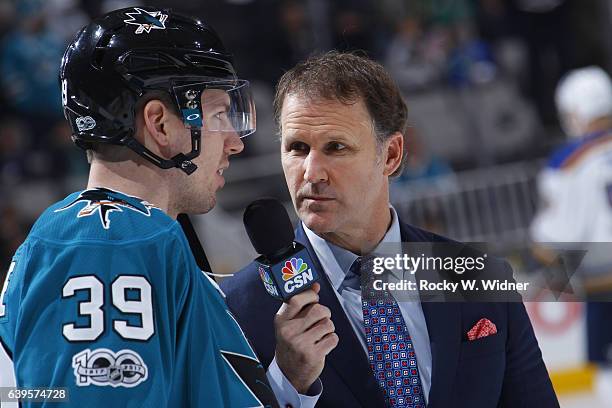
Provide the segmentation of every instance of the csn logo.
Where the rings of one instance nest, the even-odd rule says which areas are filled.
[[[291,293],[295,290],[314,280],[312,269],[309,269],[307,264],[300,258],[292,258],[284,263],[286,264],[282,269],[282,278],[285,282],[284,289],[286,293]]]
[[[268,273],[260,266],[258,269],[259,274],[262,281],[263,282],[266,289],[272,296],[279,296],[279,294],[275,285]]]

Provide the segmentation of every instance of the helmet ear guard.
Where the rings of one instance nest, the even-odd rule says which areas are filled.
[[[148,7],[134,7],[111,12],[94,21],[80,31],[67,49],[62,60],[60,75],[64,112],[73,130],[72,140],[81,148],[88,149],[99,143],[124,145],[161,169],[178,168],[188,174],[193,173],[198,167],[191,161],[201,153],[202,131],[221,132],[231,131],[242,137],[255,132],[255,110],[247,81],[237,80],[232,61],[214,30],[201,21],[175,13],[168,9],[162,11]],[[180,117],[191,134],[191,152],[180,153],[169,159],[162,158],[142,145],[134,138],[136,107],[137,102],[148,91],[163,91],[173,98]],[[225,109],[217,111],[208,94],[210,90],[224,90]]]
[[[178,168],[190,176],[198,167],[191,161],[198,156],[201,152],[201,128],[202,124],[201,117],[201,112],[194,108],[194,112],[188,115],[192,120],[192,126],[190,126],[191,140],[191,150],[188,154],[180,153],[169,159],[165,159],[154,153],[135,139],[132,134],[127,135],[119,142],[160,168],[165,169],[174,168]],[[195,95],[194,92],[190,92],[188,100],[191,100],[198,96],[199,99],[199,94]],[[178,103],[179,112],[183,111]],[[185,115],[183,112],[183,121],[185,121]]]
[[[191,129],[191,139],[192,149],[188,154],[180,153],[169,159],[164,159],[152,152],[140,143],[131,135],[126,137],[122,144],[131,149],[135,152],[160,168],[165,169],[174,168],[178,168],[190,176],[198,167],[191,161],[199,155],[201,150],[201,131],[198,129]]]

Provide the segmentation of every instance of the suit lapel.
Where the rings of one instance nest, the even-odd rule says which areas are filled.
[[[330,308],[336,332],[339,338],[338,346],[326,358],[326,368],[332,368],[342,380],[350,391],[364,407],[385,407],[384,401],[381,390],[375,380],[361,345],[337,298],[331,285],[300,223],[296,231],[296,240],[307,248],[317,270],[321,272],[322,277],[320,281],[321,289],[319,293],[320,303]],[[334,392],[332,389],[327,392]]]
[[[431,347],[432,359],[432,372],[430,392],[427,407],[434,408],[453,406],[453,402],[449,400],[453,386],[458,364],[458,359],[460,351],[461,327],[461,305],[453,302],[420,302],[426,322]],[[414,242],[423,241],[423,237],[411,233],[410,227],[400,222],[402,242]]]
[[[422,307],[426,322],[430,341],[432,357],[432,373],[428,404],[429,408],[447,407],[455,404],[448,400],[453,388],[457,368],[460,349],[460,336],[456,333],[460,332],[460,312],[459,305],[451,303],[431,302],[424,302]]]

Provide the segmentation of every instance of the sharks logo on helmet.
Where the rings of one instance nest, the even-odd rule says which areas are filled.
[[[65,211],[80,202],[87,202],[87,205],[80,210],[77,216],[78,218],[95,215],[98,212],[103,228],[108,229],[110,225],[110,221],[109,217],[110,213],[116,211],[123,212],[122,208],[126,208],[150,217],[150,209],[154,207],[145,201],[142,201],[134,197],[124,196],[111,190],[103,188],[95,188],[97,189],[87,190],[79,194],[77,198],[65,206],[54,211],[56,212]]]
[[[144,32],[150,33],[152,29],[165,29],[165,22],[169,15],[164,14],[160,11],[150,12],[140,8],[135,7],[133,12],[128,12],[124,13],[130,18],[123,21],[127,24],[137,25],[138,27],[135,32],[135,34],[140,34]]]

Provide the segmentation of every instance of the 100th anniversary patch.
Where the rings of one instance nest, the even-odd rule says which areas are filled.
[[[148,370],[146,365],[140,355],[132,350],[124,349],[115,353],[109,349],[101,348],[93,350],[87,349],[73,356],[72,362],[77,386],[88,386],[92,385],[99,386],[124,387],[134,387],[143,382],[148,378]]]

